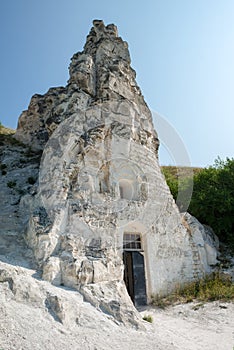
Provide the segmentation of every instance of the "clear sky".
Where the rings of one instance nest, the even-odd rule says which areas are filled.
[[[118,27],[120,36],[129,43],[133,67],[137,73],[137,80],[151,110],[158,112],[171,126],[177,136],[181,138],[193,166],[210,166],[219,155],[221,158],[234,157],[234,0],[146,0],[142,1],[124,0],[113,1],[109,0],[0,0],[0,94],[1,98],[0,111],[0,121],[5,125],[15,128],[20,114],[28,106],[31,96],[35,93],[45,93],[51,86],[65,86],[68,79],[68,67],[72,54],[82,50],[87,35],[92,25],[92,19],[103,19],[106,24],[115,23]],[[174,159],[162,151],[160,163],[173,164]],[[157,119],[154,124],[157,130]]]

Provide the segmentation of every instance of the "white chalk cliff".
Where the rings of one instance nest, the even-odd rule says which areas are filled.
[[[77,289],[92,305],[115,317],[118,321],[137,324],[139,319],[132,302],[137,306],[149,302],[152,295],[164,295],[170,292],[180,283],[185,283],[206,274],[216,262],[216,246],[208,233],[187,214],[182,218],[161,172],[158,160],[159,141],[152,120],[151,113],[145,102],[135,79],[136,75],[130,64],[128,45],[118,35],[116,25],[106,25],[101,21],[95,19],[83,51],[73,55],[69,69],[70,78],[66,87],[51,88],[45,95],[33,95],[28,109],[20,117],[15,139],[23,144],[31,147],[31,153],[42,154],[38,167],[33,168],[34,176],[39,178],[29,191],[18,198],[20,229],[33,253],[33,258],[42,272],[42,277],[56,286],[63,285]]]

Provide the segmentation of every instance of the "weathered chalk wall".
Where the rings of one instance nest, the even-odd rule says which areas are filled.
[[[159,143],[150,112],[136,83],[134,70],[130,66],[130,59],[127,43],[118,37],[117,29],[114,25],[104,26],[103,21],[95,21],[88,38],[83,51],[74,55],[69,69],[70,77],[67,87],[53,88],[44,95],[35,95],[32,99],[28,110],[21,115],[15,137],[20,141],[29,145],[36,150],[43,150],[40,167],[37,194],[28,199],[28,216],[30,217],[27,228],[26,239],[33,251],[37,262],[43,271],[43,277],[57,285],[63,284],[79,289],[89,301],[121,319],[128,313],[130,320],[134,312],[123,282],[123,265],[122,258],[123,236],[125,232],[135,232],[140,234],[145,258],[146,282],[148,302],[153,294],[168,294],[176,285],[198,277],[210,270],[210,265],[215,263],[216,258],[213,247],[188,216],[182,219],[163,177],[158,162],[158,149]]]

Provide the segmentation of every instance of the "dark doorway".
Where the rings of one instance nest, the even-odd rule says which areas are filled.
[[[129,294],[135,306],[141,306],[147,304],[146,289],[145,276],[144,261],[144,257],[141,252],[137,251],[131,251],[125,250],[123,253],[123,259],[125,268],[124,271],[124,280]]]

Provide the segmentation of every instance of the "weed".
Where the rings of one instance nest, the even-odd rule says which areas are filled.
[[[1,132],[1,129],[0,131],[0,146],[8,145],[15,146],[24,147],[25,149],[25,145],[21,142],[15,139],[13,135],[14,134],[5,134]]]
[[[199,310],[199,308],[203,308],[204,307],[204,303],[202,302],[200,303],[199,303],[193,306],[192,309],[195,311]]]
[[[170,303],[170,301],[168,304],[169,299],[169,295],[167,298],[162,297],[159,295],[154,295],[156,296],[152,296],[152,303],[153,305],[158,307],[159,308],[164,310]]]
[[[216,272],[210,275],[209,275],[198,281],[194,281],[186,284],[182,286],[178,286],[170,295],[165,297],[161,297],[157,295],[152,298],[152,302],[155,306],[164,308],[167,306],[177,303],[186,303],[191,302],[195,300],[202,302],[212,301],[216,300],[223,301],[229,301],[234,300],[234,284],[229,276],[224,274],[220,272]]]
[[[153,323],[153,317],[150,315],[144,315],[143,317],[143,321],[144,320],[150,323]]]

